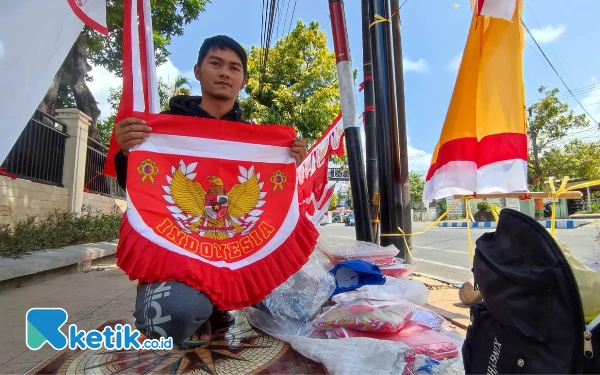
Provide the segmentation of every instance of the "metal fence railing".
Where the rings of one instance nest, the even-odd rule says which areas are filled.
[[[66,139],[68,138],[67,127],[65,123],[37,109],[25,127],[1,166],[8,174],[33,181],[58,186],[63,186],[62,181]]]
[[[88,137],[85,179],[85,188],[91,192],[108,196],[124,198],[126,197],[125,191],[118,184],[116,178],[111,177],[103,174],[103,171],[108,151],[107,147],[96,141]]]

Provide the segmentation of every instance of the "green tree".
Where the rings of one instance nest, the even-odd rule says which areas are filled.
[[[339,197],[337,194],[333,194],[329,206],[328,210],[331,211],[335,209],[339,201]]]
[[[411,201],[416,207],[422,203],[424,186],[424,182],[422,177],[416,173],[410,172],[409,176],[410,196]]]
[[[574,140],[561,147],[553,147],[548,149],[540,159],[540,166],[545,175],[559,179],[567,176],[571,178],[596,179],[600,179],[600,142],[584,142],[580,140]]]
[[[109,72],[121,75],[123,35],[123,0],[107,0],[107,13],[106,18],[109,34],[108,38],[94,31],[86,25],[72,47],[63,64],[57,73],[39,108],[44,111],[54,115],[56,108],[66,105],[71,106],[75,104],[79,110],[89,115],[92,119],[90,134],[93,138],[98,138],[96,124],[101,114],[96,101],[86,83],[92,79],[88,74],[91,69],[91,64],[106,68]],[[168,47],[173,36],[181,36],[184,32],[184,26],[197,19],[209,0],[151,0],[153,33],[157,66],[165,62],[169,54]]]
[[[190,95],[192,86],[190,79],[179,74],[172,83],[170,88],[171,92],[171,96],[184,95]],[[162,109],[168,109],[168,101],[167,103],[167,108]]]
[[[255,120],[259,123],[268,124],[281,124],[293,126],[309,143],[315,142],[322,134],[340,112],[341,108],[339,96],[335,53],[327,48],[326,33],[319,31],[318,23],[314,21],[307,25],[299,20],[291,33],[278,41],[269,49],[265,72],[260,64],[264,59],[265,52],[262,48],[254,46],[249,50],[248,69],[249,80],[239,101],[246,120]]]
[[[551,143],[563,139],[567,135],[570,130],[589,126],[589,122],[585,114],[575,115],[573,111],[569,109],[568,104],[562,102],[557,96],[559,89],[548,90],[542,86],[538,91],[546,95],[527,109],[530,117],[527,128],[527,131],[530,142],[529,171],[530,184],[534,185],[532,191],[540,191],[544,182],[549,176],[547,172],[543,168],[541,160]]]

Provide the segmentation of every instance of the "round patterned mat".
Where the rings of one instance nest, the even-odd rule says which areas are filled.
[[[215,332],[212,337],[211,341],[184,349],[162,350],[63,350],[42,363],[27,374],[45,374],[50,373],[62,375],[75,374],[105,375],[110,374],[144,374],[151,373],[174,374],[230,375],[249,374],[292,374],[296,373],[313,374],[326,374],[325,369],[320,365],[303,357],[292,349],[288,344],[252,328],[244,315],[237,315],[235,324],[227,329]],[[115,326],[119,324],[134,324],[131,319],[118,319],[105,322],[96,328],[101,331],[107,326]]]

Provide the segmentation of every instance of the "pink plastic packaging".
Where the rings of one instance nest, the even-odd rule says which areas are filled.
[[[417,324],[411,321],[406,324],[399,332],[390,333],[376,332],[362,332],[345,328],[337,328],[329,333],[329,338],[340,338],[363,337],[404,343],[413,349],[414,354],[419,354],[427,356],[436,360],[448,359],[457,357],[459,353],[459,348],[457,344],[448,337],[443,334],[425,326]]]
[[[403,328],[411,318],[416,309],[415,305],[407,301],[397,302],[383,302],[376,305],[360,300],[349,302],[345,302],[335,305],[320,316],[313,322],[313,327],[317,330],[329,330],[337,328],[345,328],[360,331],[385,332],[396,332]]]

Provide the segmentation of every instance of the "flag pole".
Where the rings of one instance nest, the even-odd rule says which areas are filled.
[[[348,159],[348,163],[354,210],[356,239],[360,241],[373,242],[373,236],[371,228],[371,223],[365,173],[365,167],[363,159],[360,131],[358,123],[357,106],[354,90],[354,81],[352,71],[352,65],[346,27],[343,0],[329,0],[332,31],[337,64],[344,130]]]
[[[367,185],[369,201],[373,206],[375,194],[378,190],[377,153],[375,115],[375,109],[373,79],[372,55],[371,46],[370,25],[369,0],[362,0],[362,30],[363,52],[363,73],[364,79],[363,83],[364,107],[364,111],[363,115],[364,125],[366,153],[366,165]],[[377,219],[373,216],[372,219]]]
[[[404,233],[412,233],[412,220],[410,198],[409,170],[407,150],[408,150],[406,126],[405,101],[403,71],[403,62],[401,36],[400,5],[398,0],[391,0],[392,20],[392,47],[394,60],[396,120],[398,134],[402,195],[402,206],[403,210],[402,215],[403,218],[401,226]],[[412,249],[412,236],[409,236],[405,238],[409,249]],[[408,259],[410,252],[403,258],[408,263],[412,263],[412,259]]]
[[[397,129],[393,117],[395,110],[392,93],[394,89],[391,85],[393,78],[393,74],[390,26],[390,13],[388,0],[370,0],[371,20],[371,39],[374,75],[377,136],[377,157],[379,176],[380,204],[380,244],[384,246],[393,245],[397,247],[401,258],[406,259],[407,253],[404,240],[400,235],[398,228],[403,228],[403,210],[401,178]]]

